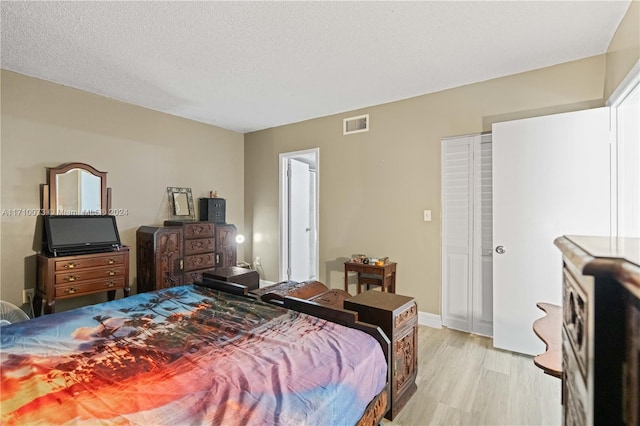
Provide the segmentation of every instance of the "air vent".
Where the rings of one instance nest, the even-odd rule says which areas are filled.
[[[369,114],[359,116],[347,118],[343,119],[343,135],[345,135],[363,132],[369,131]]]

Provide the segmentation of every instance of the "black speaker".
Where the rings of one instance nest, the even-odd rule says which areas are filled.
[[[199,220],[204,221],[210,221],[219,224],[226,224],[226,200],[222,198],[199,198]]]

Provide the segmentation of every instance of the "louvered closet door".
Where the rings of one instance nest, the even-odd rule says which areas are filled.
[[[493,245],[492,241],[493,227],[492,202],[492,144],[491,135],[483,135],[474,139],[474,234],[472,300],[472,332],[492,337],[493,327],[493,272],[492,261]]]
[[[493,316],[492,305],[492,228],[491,135],[473,135],[444,139],[442,143],[442,203],[443,213],[442,236],[442,314],[443,325],[451,328],[491,336]]]
[[[443,299],[442,304],[444,326],[461,330],[470,331],[472,325],[470,316],[471,302],[469,287],[472,280],[471,270],[472,228],[473,217],[472,210],[472,190],[473,164],[472,159],[473,137],[462,137],[460,138],[442,140],[442,203],[443,213],[442,236],[443,241],[442,260]]]

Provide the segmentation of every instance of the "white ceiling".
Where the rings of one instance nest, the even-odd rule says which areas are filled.
[[[604,53],[629,5],[629,1],[522,1],[338,2],[104,2],[30,2],[2,0],[0,61],[3,68],[134,104],[244,133],[397,100]]]

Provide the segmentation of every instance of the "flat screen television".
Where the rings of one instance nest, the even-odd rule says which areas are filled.
[[[46,215],[44,221],[43,250],[51,254],[60,255],[76,254],[114,250],[120,247],[121,243],[117,227],[115,216],[107,215]]]

